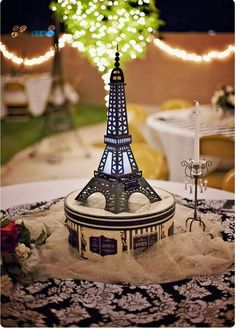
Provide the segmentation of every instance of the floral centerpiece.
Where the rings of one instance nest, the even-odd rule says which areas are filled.
[[[50,233],[45,225],[45,228],[36,239],[31,239],[30,231],[28,230],[23,221],[19,224],[15,223],[15,221],[7,219],[2,219],[1,224],[1,295],[9,295],[15,282],[20,282],[25,284],[30,283],[36,278],[38,270],[39,256],[39,247],[44,244]]]
[[[235,99],[235,92],[233,87],[231,86],[222,86],[217,90],[215,91],[213,95],[211,100],[213,107],[217,110],[222,110],[223,114],[229,113],[228,114],[234,115]]]

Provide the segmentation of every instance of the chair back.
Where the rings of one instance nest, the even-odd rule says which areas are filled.
[[[222,159],[234,159],[234,137],[232,137],[221,135],[211,135],[209,136],[205,136],[201,137],[200,142],[200,154],[203,155],[207,155],[221,158]]]
[[[163,111],[176,110],[188,108],[192,109],[192,104],[189,100],[185,99],[170,99],[168,100],[167,100],[160,105],[160,109]]]
[[[4,84],[3,91],[3,103],[6,109],[6,115],[8,118],[11,117],[18,118],[25,117],[29,115],[29,109],[28,111],[29,103],[27,95],[25,88],[25,85],[20,81],[14,81],[14,78],[12,81],[8,81]]]
[[[135,103],[127,103],[127,111],[129,122],[129,124],[138,124],[143,123],[145,122],[148,115],[148,114],[144,108],[140,105]]]
[[[154,179],[167,180],[168,178],[168,168],[167,163],[165,157],[154,149],[143,143],[132,143],[131,147],[135,158],[137,162],[139,169],[143,172],[143,176],[148,179]]]
[[[7,92],[23,92],[25,91],[25,87],[22,83],[15,81],[14,82],[8,81],[10,82],[6,82],[4,86],[4,91]]]
[[[235,170],[233,169],[231,169],[225,176],[223,180],[223,187],[222,185],[223,190],[227,191],[232,192],[234,193],[235,189]]]

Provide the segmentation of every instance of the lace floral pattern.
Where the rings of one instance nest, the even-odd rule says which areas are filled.
[[[123,284],[109,284],[68,279],[68,280],[51,279],[36,282],[29,286],[17,284],[12,295],[8,297],[2,296],[2,325],[6,327],[66,327],[70,326],[85,327],[135,327],[139,326],[162,327],[228,327],[234,325],[234,276],[233,267],[226,272],[216,276],[197,276],[176,282],[161,284],[141,285]],[[224,200],[214,201],[199,202],[200,211],[220,214],[224,229],[223,236],[225,240],[232,241],[234,236],[234,215],[232,202]],[[20,206],[9,209],[3,214],[7,217],[14,217],[48,208],[53,204],[57,203],[61,198],[49,202]],[[179,203],[192,207],[190,200],[178,198]]]

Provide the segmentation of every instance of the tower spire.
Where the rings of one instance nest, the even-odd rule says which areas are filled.
[[[124,75],[119,62],[120,57],[117,44],[117,51],[115,54],[115,63],[110,78],[109,109],[108,107],[107,128],[106,134],[104,137],[105,148],[99,165],[97,171],[94,172],[94,176],[75,199],[85,203],[88,197],[95,192],[100,192],[105,196],[106,202],[105,209],[114,213],[118,213],[128,211],[128,202],[130,195],[136,192],[142,193],[152,202],[160,201],[162,199],[142,176],[142,172],[139,170],[130,146],[131,142],[131,135],[129,135],[125,95],[125,88]]]
[[[119,58],[120,55],[118,49],[118,44],[117,47],[117,52],[114,54],[116,55],[115,60],[115,67],[118,68],[120,67],[120,62],[119,64],[120,56]]]

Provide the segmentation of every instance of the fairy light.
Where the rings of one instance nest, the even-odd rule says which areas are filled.
[[[119,44],[120,51],[128,49],[129,40],[135,40],[131,46],[132,54],[132,58],[140,57],[146,51],[146,44],[142,40],[146,40],[152,31],[157,30],[161,23],[155,3],[155,0],[150,0],[146,1],[140,0],[138,4],[135,8],[127,1],[107,0],[109,1],[97,0],[91,0],[87,1],[77,0],[65,0],[55,1],[51,5],[51,9],[55,11],[60,20],[62,20],[67,28],[73,36],[72,46],[76,48],[80,41],[80,47],[91,62],[95,64],[100,72],[105,73],[113,66],[114,48]],[[123,51],[121,59],[123,63],[130,60],[130,54],[125,51]],[[146,26],[150,27],[148,32]],[[141,41],[140,35],[144,37]]]
[[[209,63],[210,62],[214,59],[221,60],[223,60],[228,57],[235,52],[235,49],[233,45],[228,45],[225,50],[221,51],[211,51],[205,54],[201,55],[200,55],[196,53],[190,53],[182,49],[174,48],[170,46],[166,43],[160,39],[156,39],[153,41],[156,46],[163,51],[171,56],[179,58],[185,61],[195,62],[200,63],[205,62]]]
[[[31,59],[25,58],[20,57],[9,51],[4,44],[0,42],[0,50],[5,58],[9,59],[11,61],[15,64],[19,65],[23,63],[25,64],[23,65],[30,66],[39,65],[50,59],[50,58],[54,56],[54,51],[55,50],[51,49],[41,56],[32,58]]]
[[[229,45],[222,51],[209,51],[208,53],[201,55],[194,53],[190,53],[182,49],[174,48],[170,46],[166,43],[159,39],[154,39],[153,41],[155,45],[166,53],[174,57],[180,58],[185,61],[193,62],[197,62],[199,63],[204,62],[208,63],[214,60],[224,60],[234,53],[235,49],[233,45]],[[31,66],[38,65],[42,64],[52,58],[54,54],[54,50],[52,48],[43,55],[29,59],[30,58],[23,58],[19,56],[8,50],[6,46],[0,41],[0,50],[5,58],[9,60],[13,63],[19,65],[23,63],[27,66]],[[78,49],[78,51],[83,52],[86,50],[82,42],[73,40],[73,36],[69,34],[63,34],[59,39],[59,47],[64,48],[66,44],[70,45],[74,48]],[[97,41],[97,51],[95,48],[91,50],[92,56],[97,57],[102,59],[101,60],[100,70],[102,73],[109,64],[107,60],[101,58],[102,56],[106,51],[101,42]],[[129,44],[125,44],[120,51],[123,53],[127,52],[131,45],[137,52],[141,52],[146,43],[141,46],[141,45],[135,43],[135,40],[130,40]],[[107,47],[110,51],[111,58],[114,52],[113,47],[116,42],[111,43],[113,44],[108,44]],[[132,52],[132,56],[130,55],[131,58],[135,58],[136,54]],[[142,36],[140,36],[139,40],[143,40]],[[96,62],[100,62],[97,59]],[[119,37],[123,37],[122,35]]]

